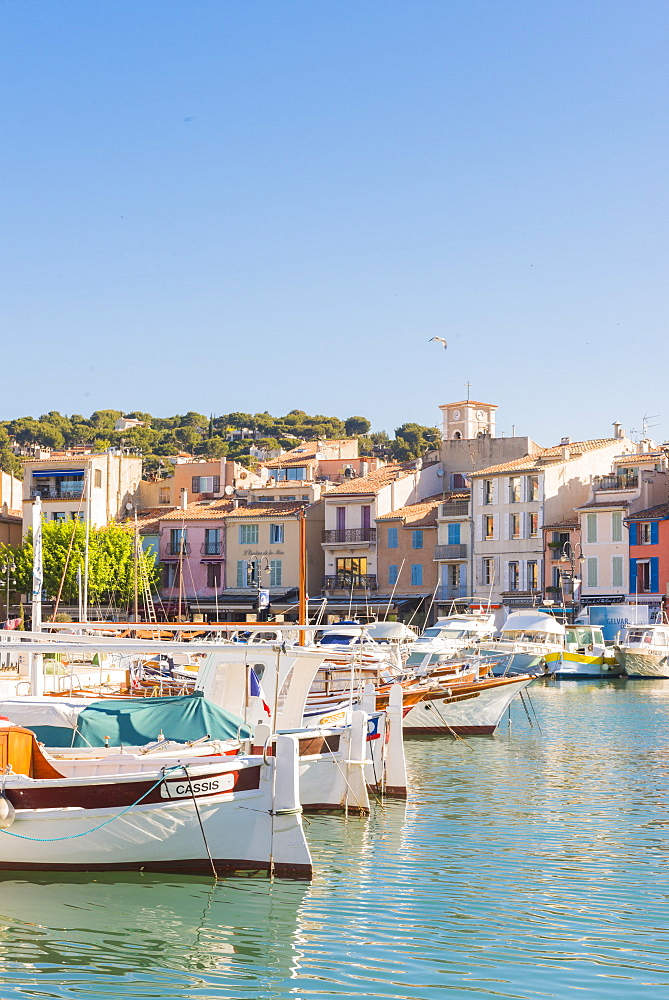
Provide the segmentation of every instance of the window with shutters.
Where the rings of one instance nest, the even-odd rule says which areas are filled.
[[[484,558],[481,565],[482,571],[482,583],[485,585],[490,585],[494,584],[495,573],[494,566],[494,558]]]
[[[388,584],[392,586],[397,582],[398,576],[398,571],[399,567],[395,564],[388,565]]]
[[[521,516],[518,514],[510,514],[509,530],[510,538],[516,539],[521,537]]]
[[[538,513],[531,513],[528,515],[529,537],[533,538],[538,537],[539,533],[539,517]]]
[[[651,583],[650,560],[646,559],[639,559],[636,561],[637,581],[637,593],[651,593]]]
[[[593,513],[588,513],[586,516],[586,537],[588,543],[597,543],[597,514]]]
[[[509,502],[515,503],[521,501],[521,481],[520,477],[509,477]]]
[[[538,563],[535,561],[527,561],[527,590],[538,590]]]
[[[527,476],[527,500],[532,501],[539,500],[539,477],[536,475]]]
[[[598,587],[598,559],[595,557],[591,557],[586,560],[587,582],[587,586],[590,588],[594,588]]]
[[[284,523],[279,524],[270,524],[270,544],[282,544],[284,541]]]
[[[269,560],[270,578],[269,583],[270,587],[278,587],[282,585],[282,560],[278,559]]]
[[[220,476],[203,477],[193,476],[191,488],[193,493],[197,494],[204,493],[212,493],[219,492],[220,488]]]
[[[412,549],[423,549],[423,531],[419,529],[412,531]]]
[[[623,556],[612,556],[612,585],[615,587],[623,587]]]
[[[494,503],[493,480],[483,480],[483,503],[486,505]]]
[[[494,539],[494,519],[493,515],[483,515],[483,535],[484,539],[489,540]]]
[[[221,563],[209,563],[207,566],[207,587],[210,589],[216,589],[220,587],[221,579]]]
[[[387,532],[387,547],[390,549],[396,549],[398,546],[398,531],[397,527],[388,527]]]
[[[411,585],[422,585],[423,581],[423,568],[422,564],[413,564],[411,567]]]
[[[515,591],[519,589],[520,576],[519,569],[519,562],[513,561],[508,563],[508,569],[509,591]]]
[[[637,530],[637,544],[643,545],[647,545],[651,544],[651,522],[639,522]]]
[[[622,511],[617,511],[612,513],[611,517],[612,523],[612,542],[619,542],[623,540],[622,527]]]
[[[258,524],[244,524],[239,526],[239,544],[258,544],[258,531],[259,527]]]

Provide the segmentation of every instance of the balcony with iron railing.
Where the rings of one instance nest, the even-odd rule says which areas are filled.
[[[216,542],[203,542],[200,548],[200,553],[204,556],[211,557],[222,556],[222,544],[221,540]]]
[[[40,489],[32,489],[30,492],[31,499],[35,499],[39,497],[44,501],[59,500],[70,501],[74,501],[82,499],[84,495],[83,489],[79,490],[62,490],[56,487],[47,488],[43,487]]]
[[[161,558],[177,558],[190,554],[191,548],[190,544],[186,541],[170,541],[161,548]]]
[[[322,542],[326,545],[335,545],[368,544],[376,541],[376,528],[357,528],[325,530],[322,535]]]
[[[595,490],[616,490],[633,489],[637,488],[639,484],[638,473],[636,472],[630,474],[608,475],[595,478],[593,482]]]
[[[345,573],[337,575],[324,577],[323,590],[327,591],[334,590],[340,590],[348,592],[352,590],[363,590],[372,591],[377,589],[377,579],[376,575],[365,575]]]
[[[443,544],[441,545],[436,545],[434,549],[434,560],[438,561],[449,560],[467,560],[467,544]]]
[[[456,502],[446,502],[441,504],[439,516],[443,518],[458,517],[467,517],[469,513],[469,501],[458,501]]]

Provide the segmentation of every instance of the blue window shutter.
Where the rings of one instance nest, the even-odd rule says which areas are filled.
[[[453,545],[460,544],[460,523],[456,524],[448,524],[448,544]]]
[[[629,545],[637,545],[637,522],[631,522],[629,526]]]
[[[650,591],[653,593],[657,593],[659,589],[659,557],[650,557]]]
[[[388,565],[388,581],[389,585],[393,585],[397,582],[398,576],[398,565],[394,564]]]
[[[650,526],[651,544],[658,544],[658,521],[651,521]],[[651,589],[655,590],[658,588],[653,588]]]
[[[637,591],[637,560],[634,558],[630,558],[630,594],[635,594]]]
[[[411,581],[412,585],[422,585],[422,564],[413,564],[411,567]]]
[[[398,532],[396,527],[388,527],[388,548],[398,548]]]

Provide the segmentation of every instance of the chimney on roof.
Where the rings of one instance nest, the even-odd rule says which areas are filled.
[[[188,492],[186,488],[182,488],[180,492],[181,492],[181,509],[186,509],[188,501]]]
[[[234,510],[238,509],[239,505],[239,501],[236,497],[232,501],[232,510]]]
[[[562,446],[566,446],[571,444],[571,438],[568,436],[562,438],[560,443]]]
[[[621,439],[625,437],[625,434],[621,424],[617,421],[613,422],[614,436],[617,439]]]
[[[563,444],[561,448],[561,457],[563,461],[568,461],[570,457],[570,449],[568,445]]]

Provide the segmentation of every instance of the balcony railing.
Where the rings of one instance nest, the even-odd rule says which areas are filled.
[[[343,544],[361,542],[376,542],[376,528],[369,528],[341,529],[327,530],[323,531],[322,542],[328,544]]]
[[[468,589],[466,585],[447,585],[447,586],[438,587],[436,600],[441,601],[446,601],[465,598],[468,596]]]
[[[205,556],[220,556],[222,553],[222,541],[216,542],[203,542],[200,548],[201,554]]]
[[[324,577],[323,590],[342,590],[346,591],[364,589],[371,591],[377,589],[377,579],[376,575],[370,575],[344,574]]]
[[[469,512],[469,503],[466,501],[461,501],[457,502],[445,503],[441,505],[441,517],[452,517],[456,516],[460,517],[467,516]]]
[[[39,497],[43,500],[65,500],[69,501],[82,499],[83,494],[83,490],[73,491],[65,491],[54,488],[44,488],[40,489],[31,489],[31,500]]]
[[[612,475],[596,477],[594,481],[594,486],[596,490],[605,490],[630,489],[638,487],[638,472],[632,474]]]
[[[163,557],[178,557],[182,555],[189,555],[191,550],[190,543],[184,541],[180,542],[171,542],[166,545],[163,550]]]
[[[436,545],[434,549],[434,560],[465,560],[467,557],[467,544],[446,544],[444,545]]]

